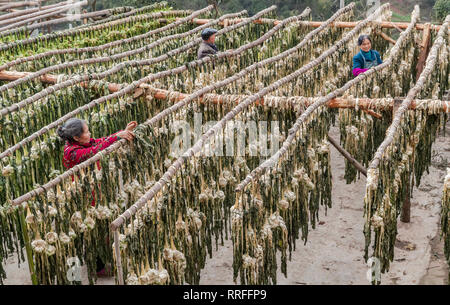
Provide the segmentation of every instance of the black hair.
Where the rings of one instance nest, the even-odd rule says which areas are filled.
[[[72,138],[76,136],[82,136],[84,127],[85,121],[77,118],[72,118],[67,121],[66,121],[64,125],[59,127],[57,130],[57,133],[60,138],[66,141],[76,141]]]
[[[360,37],[359,35],[358,42],[358,46],[361,46],[365,39],[367,39],[372,43],[371,39],[369,35],[361,35]]]

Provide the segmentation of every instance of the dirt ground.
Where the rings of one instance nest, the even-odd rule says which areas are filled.
[[[306,245],[298,241],[296,251],[292,253],[292,260],[288,262],[287,278],[279,272],[277,279],[279,284],[370,284],[366,277],[368,268],[363,259],[364,245],[363,224],[363,200],[365,189],[365,180],[363,176],[356,183],[347,185],[344,179],[344,158],[332,147],[331,151],[333,182],[333,206],[326,214],[323,209],[320,214],[321,225],[310,231]],[[450,159],[450,122],[447,122],[446,131],[447,137],[439,136],[433,147],[433,159],[429,174],[425,174],[419,188],[415,189],[411,201],[411,223],[398,222],[398,233],[394,260],[388,273],[381,276],[382,284],[427,284],[438,285],[447,284],[448,268],[443,251],[443,242],[439,236],[439,226],[442,191],[444,178]],[[232,244],[229,239],[208,261],[205,268],[202,272],[200,284],[233,284],[232,271]],[[22,264],[18,269],[16,255],[8,259],[6,266],[7,278],[4,284],[31,284],[27,263]],[[333,126],[329,135],[339,140],[339,128]],[[98,284],[114,284],[114,278],[99,279]],[[82,273],[83,283],[88,284],[85,267]]]

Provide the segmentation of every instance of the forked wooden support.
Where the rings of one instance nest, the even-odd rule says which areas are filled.
[[[382,36],[381,37],[389,42],[394,45],[396,44],[396,41],[389,36],[383,32],[379,32],[378,35]]]
[[[364,112],[378,119],[382,119],[382,115],[369,109],[362,109]]]

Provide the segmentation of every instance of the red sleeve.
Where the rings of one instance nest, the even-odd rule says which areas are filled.
[[[97,139],[93,139],[94,143],[92,146],[85,148],[82,146],[76,145],[67,147],[64,152],[64,159],[66,167],[70,168],[77,164],[78,164],[88,159],[93,156],[100,151],[105,149],[111,145],[120,138],[115,133],[109,136]]]
[[[115,135],[118,133],[122,131],[123,130],[119,131],[110,135],[111,136],[101,137],[103,138],[94,139],[94,140],[96,144],[99,143],[106,141],[107,141],[108,138],[113,137],[114,137],[114,135],[117,139],[117,135],[116,137]]]

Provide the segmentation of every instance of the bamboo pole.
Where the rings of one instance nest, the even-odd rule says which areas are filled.
[[[393,22],[385,21],[383,22],[373,21],[377,24],[382,28],[386,28],[390,29],[395,28],[403,29],[407,29],[409,25],[409,23],[401,22]],[[355,22],[337,22],[333,25],[340,28],[352,28],[356,26],[359,22],[359,21]],[[304,25],[306,25],[314,27],[318,26],[321,22],[312,21],[310,22],[305,22]],[[435,31],[439,31],[441,27],[441,25],[432,25],[431,29]],[[416,24],[416,29],[419,30],[424,30],[425,26],[424,24]]]
[[[157,2],[137,9],[131,6],[124,6],[124,9],[125,7],[127,11],[128,12],[117,15],[112,16],[105,19],[88,24],[84,25],[80,25],[72,29],[75,30],[83,28],[95,26],[101,24],[108,23],[114,21],[118,19],[122,19],[130,16],[139,14],[143,12],[151,10],[156,9],[168,8],[166,0],[161,2]]]
[[[317,66],[334,53],[342,46],[346,43],[361,29],[382,12],[382,10],[387,8],[390,5],[386,4],[378,9],[375,13],[361,23],[330,48],[318,57],[294,72],[276,81],[267,87],[264,88],[242,102],[225,115],[220,121],[203,134],[199,141],[198,141],[180,157],[176,160],[156,183],[137,201],[129,208],[111,223],[111,229],[115,230],[121,226],[128,219],[138,211],[143,205],[154,197],[176,174],[186,160],[200,152],[203,146],[207,142],[209,138],[217,134],[225,126],[227,122],[235,117],[239,113],[255,102],[263,96],[283,85],[290,82],[306,72]],[[314,31],[307,34],[300,44],[305,43],[314,36]],[[354,2],[345,8],[353,9]],[[228,80],[225,80],[218,83],[219,86]],[[342,10],[337,11],[342,13]],[[195,97],[195,94],[190,95]]]
[[[266,18],[262,18],[260,19],[252,20],[252,23],[257,24],[272,24],[275,26],[281,23],[281,21],[279,20],[270,19]],[[220,22],[219,25],[222,26],[231,25],[239,23],[244,21],[248,19],[249,18],[242,18],[238,19],[226,19]],[[210,22],[211,19],[197,19],[193,21],[193,22],[199,25],[205,24],[209,22]]]
[[[329,100],[325,105],[330,108],[358,108],[369,113],[377,118],[383,118],[380,114],[374,112],[370,109],[391,109],[396,105],[400,105],[404,98],[389,99],[379,98],[377,99],[363,98],[336,97]],[[292,107],[299,104],[307,107],[323,97],[309,97],[295,96],[287,97],[270,96],[266,97],[262,97],[255,102],[255,105],[266,106],[265,100],[270,99],[277,98],[280,103],[285,103]],[[421,109],[425,109],[431,107],[437,108],[440,112],[450,112],[450,101],[430,100],[414,100],[408,108],[412,110]],[[237,104],[248,97],[248,95],[236,95],[206,94],[203,96],[199,97],[199,101],[203,104],[205,99],[216,104],[221,104],[229,100],[233,100]],[[188,94],[156,88],[147,84],[142,84],[140,88],[150,89],[153,93],[153,97],[157,99],[166,99],[174,95],[177,102],[184,99],[189,96]],[[138,97],[143,94],[142,90],[136,97]],[[116,85],[115,84],[110,86],[114,90]]]
[[[419,18],[419,7],[416,5],[412,15],[412,20],[404,34],[400,36],[396,44],[392,49],[389,58],[383,63],[370,69],[364,73],[360,74],[355,78],[349,81],[343,86],[335,90],[317,101],[306,109],[297,119],[293,126],[289,130],[289,135],[283,143],[282,147],[272,156],[255,169],[242,181],[238,185],[235,190],[238,192],[242,191],[250,182],[256,179],[269,168],[276,164],[281,157],[288,152],[288,149],[294,140],[298,131],[301,127],[303,123],[307,118],[310,115],[317,109],[339,95],[342,94],[354,85],[360,82],[374,73],[383,69],[390,65],[392,63],[392,59],[396,57],[401,47],[407,36],[415,26]]]
[[[33,9],[24,10],[20,10],[14,11],[10,13],[2,15],[0,15],[0,20],[5,20],[13,18],[20,16],[30,14],[39,11],[39,8],[31,8]]]

